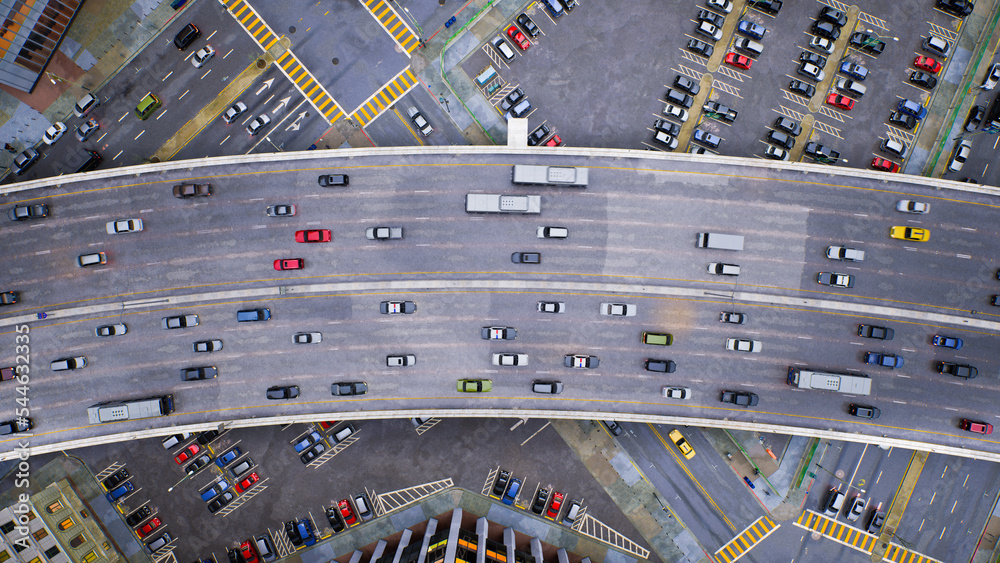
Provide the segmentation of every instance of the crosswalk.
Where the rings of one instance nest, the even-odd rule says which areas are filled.
[[[715,552],[717,560],[731,563],[739,559],[776,530],[779,526],[765,516],[761,516],[726,544]]]
[[[856,550],[870,554],[878,541],[878,537],[867,533],[862,530],[837,521],[812,510],[808,510],[803,512],[795,523],[796,526],[822,535],[836,542]],[[890,546],[884,557],[885,561],[904,563],[943,563],[938,560],[915,552],[890,541]]]
[[[359,106],[351,115],[351,119],[361,127],[365,126],[391,107],[393,103],[415,87],[419,81],[408,66],[388,82],[377,92]]]
[[[420,44],[420,40],[402,20],[392,6],[386,0],[360,0],[364,6],[394,40],[408,57]]]

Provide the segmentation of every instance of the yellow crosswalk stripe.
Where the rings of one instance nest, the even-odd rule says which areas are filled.
[[[715,555],[729,562],[736,561],[776,530],[779,526],[765,516],[762,516],[749,525],[726,544],[716,551]],[[802,516],[799,517],[801,522]]]
[[[363,127],[367,125],[385,111],[394,103],[417,85],[417,78],[409,67],[391,79],[378,91],[373,94],[369,99],[364,101],[351,115],[351,119],[355,121]]]
[[[361,0],[361,2],[369,12],[383,28],[404,51],[409,56],[420,43],[419,39],[389,3],[384,0]]]
[[[871,554],[879,538],[859,529],[845,524],[813,511],[809,510],[802,513],[795,523],[796,526],[819,533],[839,543],[866,553]],[[928,556],[911,551],[897,544],[890,542],[890,546],[886,552],[884,559],[896,563],[944,563]]]

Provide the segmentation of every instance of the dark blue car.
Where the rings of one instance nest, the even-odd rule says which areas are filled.
[[[302,519],[297,522],[296,528],[300,538],[301,538],[306,546],[310,546],[316,544],[316,539],[312,531],[311,522],[307,519]]]
[[[506,492],[502,498],[502,502],[507,505],[512,505],[519,491],[521,484],[521,479],[513,478],[511,483]]]
[[[128,493],[135,491],[133,486],[130,482],[126,482],[115,489],[106,494],[108,501],[113,503],[116,502],[123,497]]]

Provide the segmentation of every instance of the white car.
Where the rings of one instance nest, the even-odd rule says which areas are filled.
[[[416,108],[411,106],[407,110],[407,114],[415,126],[423,136],[428,136],[433,133],[433,129],[422,115]]]
[[[691,395],[690,389],[685,387],[662,387],[662,397],[667,398],[681,400],[685,400],[690,399]]]
[[[226,122],[231,124],[241,115],[248,110],[246,105],[242,102],[237,102],[223,113],[223,117]]]
[[[602,315],[611,316],[635,316],[636,312],[636,306],[631,304],[609,303],[602,303],[600,306],[600,311]]]
[[[293,343],[298,344],[316,344],[322,342],[322,334],[319,332],[301,332],[293,335]]]
[[[499,353],[492,354],[492,364],[498,366],[524,366],[528,365],[528,354]]]
[[[131,219],[127,220],[121,220],[109,222],[106,225],[106,230],[108,234],[117,234],[124,233],[139,232],[143,230],[143,223],[141,219]]]
[[[214,48],[210,45],[206,45],[205,47],[197,51],[192,58],[192,63],[195,68],[200,68],[214,56],[216,52]]]
[[[829,246],[826,255],[829,259],[852,261],[863,261],[865,256],[865,251],[839,246]]]
[[[733,338],[727,338],[726,345],[727,350],[744,352],[759,353],[761,350],[762,346],[760,341],[739,339]]]
[[[511,48],[501,36],[497,36],[492,40],[490,42],[502,57],[508,62],[514,61],[515,55]]]
[[[553,302],[539,301],[537,304],[537,309],[539,312],[552,313],[563,313],[565,310],[565,303],[561,302]]]
[[[395,367],[410,366],[415,364],[415,355],[388,355],[386,362],[388,367]]]
[[[68,128],[63,122],[56,122],[49,128],[45,132],[43,136],[43,142],[47,145],[51,145],[61,138]]]
[[[971,151],[971,141],[967,140],[962,140],[960,144],[956,148],[953,158],[949,166],[949,170],[952,171],[957,172],[961,170]]]
[[[568,238],[568,229],[563,227],[537,227],[536,234],[537,238]]]
[[[789,154],[786,150],[772,145],[768,145],[764,152],[764,156],[769,159],[787,161],[789,160]]]
[[[266,126],[270,124],[271,120],[269,116],[265,114],[266,115],[261,115],[256,118],[247,126],[246,130],[251,136],[255,136],[263,130]]]
[[[828,55],[833,53],[835,47],[833,42],[829,39],[817,36],[814,36],[810,42],[809,46]]]
[[[1000,82],[1000,63],[997,63],[992,66],[990,71],[983,83],[981,88],[985,90],[991,90],[995,88],[998,82]]]
[[[726,14],[732,13],[733,5],[731,0],[707,0],[708,7],[716,9]]]
[[[697,32],[704,36],[712,38],[715,42],[721,40],[723,34],[722,30],[706,21],[701,21],[696,29]]]
[[[896,210],[902,212],[920,214],[925,214],[929,212],[929,203],[907,200],[903,200],[899,200],[896,205]]]
[[[689,115],[688,110],[676,106],[672,104],[667,104],[662,112],[666,116],[675,118],[682,123],[686,122]]]

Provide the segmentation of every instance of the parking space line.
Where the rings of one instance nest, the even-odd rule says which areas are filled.
[[[957,39],[958,35],[957,31],[950,30],[932,22],[927,22],[930,26],[930,34],[938,36],[950,42],[954,42]]]
[[[889,30],[886,24],[886,21],[882,19],[862,11],[859,14],[858,19],[873,26],[878,27],[888,32]]]
[[[826,116],[836,120],[842,123],[845,122],[845,118],[851,117],[845,114],[831,109],[824,105],[819,107],[818,113]]]
[[[679,73],[695,80],[696,81],[700,81],[702,76],[704,73],[695,70],[683,65],[678,65],[680,69],[675,71]]]
[[[809,104],[809,100],[808,99],[783,89],[782,89],[785,99],[793,102],[808,108]]]
[[[721,90],[738,98],[743,99],[738,88],[731,86],[726,83],[719,80],[713,80],[712,88],[715,89]]]
[[[682,54],[682,57],[693,62],[707,67],[708,59],[694,54],[684,49],[680,49]]]
[[[731,69],[725,66],[720,66],[717,70],[718,73],[722,74],[739,81],[740,82],[744,82],[744,78],[749,78],[749,76],[738,72]]]
[[[411,57],[410,53],[420,45],[419,38],[402,19],[391,5],[384,0],[360,0],[363,5],[382,27],[403,50],[407,57]]]
[[[903,130],[890,125],[887,125],[888,130],[887,135],[894,138],[903,139],[908,143],[912,143],[912,142],[915,137],[916,136]]]
[[[841,135],[841,130],[837,128],[831,126],[818,120],[814,122],[814,129],[816,129],[835,137],[839,139],[844,139]]]
[[[504,67],[509,68],[502,60],[497,52],[496,52],[488,42],[483,44],[482,48],[485,53],[488,57],[493,65],[497,67]]]
[[[363,127],[367,126],[399,99],[415,87],[418,82],[410,67],[407,67],[386,83],[381,89],[374,93],[353,111],[350,118]]]
[[[771,110],[779,114],[794,120],[797,121],[801,121],[804,117],[806,115],[790,108],[786,107],[782,105],[779,105],[780,111],[776,109]]]

